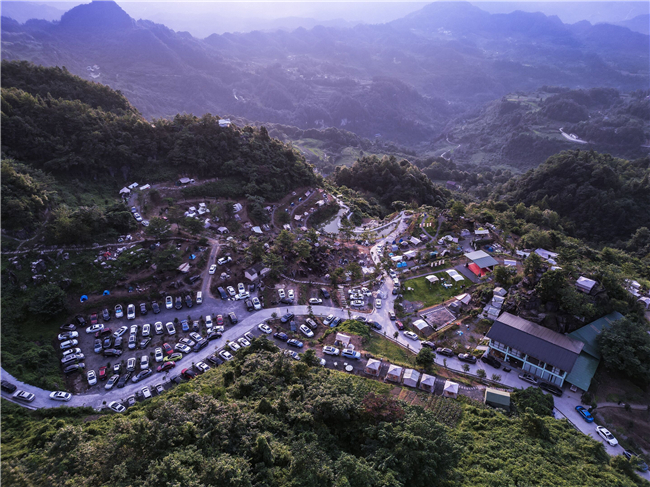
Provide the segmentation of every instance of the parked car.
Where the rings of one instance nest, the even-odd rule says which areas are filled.
[[[163,343],[163,347],[165,354],[169,356],[170,355],[173,353],[173,350],[171,346],[167,343]]]
[[[580,415],[587,423],[591,423],[594,422],[594,418],[588,410],[584,407],[580,405],[575,407],[576,410]]]
[[[376,321],[369,321],[368,323],[370,327],[371,327],[376,330],[381,330],[382,328],[381,324],[380,324]]]
[[[175,300],[175,304],[174,306],[176,310],[181,310],[182,308],[182,299],[179,295]]]
[[[61,363],[64,365],[78,362],[84,359],[84,355],[85,354],[82,353],[78,354],[72,354],[65,356],[61,359]]]
[[[72,324],[65,324],[60,326],[60,330],[65,331],[75,331],[76,329],[76,325]]]
[[[278,289],[278,294],[280,299],[282,299],[286,298],[286,294],[284,289],[283,288],[279,288],[281,289]]]
[[[146,304],[147,303],[141,303],[140,305],[140,309],[142,316],[147,315],[148,311]]]
[[[173,307],[173,299],[171,295],[167,295],[165,299],[165,305],[166,309],[172,309]]]
[[[98,317],[97,313],[91,313],[90,317],[90,321],[91,325],[97,324],[98,322]]]
[[[452,349],[439,347],[435,349],[437,354],[449,357],[453,357],[454,355],[454,353]]]
[[[149,337],[150,335],[151,329],[151,325],[149,324],[144,324],[142,330],[142,336],[145,337]]]
[[[458,355],[458,359],[461,361],[473,364],[477,364],[477,359],[475,356],[468,353],[463,353]]]
[[[154,351],[154,358],[155,362],[159,363],[163,361],[163,356],[164,358],[163,352],[161,347],[156,347]]]
[[[197,371],[198,372],[202,374],[210,370],[210,366],[208,365],[204,362],[200,361],[201,362],[197,362],[194,366]]]
[[[314,334],[313,332],[307,325],[303,324],[304,325],[300,325],[300,330],[306,337],[311,338],[315,335]]]
[[[106,337],[103,341],[102,346],[104,349],[108,349],[112,347],[113,343],[112,337],[110,336],[108,337]]]
[[[224,323],[223,315],[220,314],[216,316],[216,324],[217,326],[221,326],[225,324]]]
[[[253,297],[252,300],[252,302],[254,310],[261,310],[262,308],[261,302],[260,301],[257,297]]]
[[[272,333],[272,329],[266,324],[264,323],[262,323],[258,325],[258,329],[264,333],[266,334],[270,334]]]
[[[229,352],[225,350],[221,350],[219,353],[219,355],[222,359],[226,361],[230,361],[234,358],[232,354]]]
[[[117,363],[113,365],[113,373],[115,374],[119,374],[121,370],[121,364],[119,363]]]
[[[343,357],[358,360],[362,357],[361,356],[360,352],[350,349],[345,349],[341,351],[341,357]]]
[[[236,351],[240,349],[241,347],[237,342],[233,341],[227,343],[228,347],[233,351]]]
[[[17,386],[10,382],[6,380],[2,380],[1,382],[0,380],[0,388],[4,391],[11,393],[13,393],[17,388]]]
[[[617,440],[611,433],[608,429],[602,426],[597,426],[596,428],[597,432],[610,446],[614,446],[618,445],[618,441]]]
[[[399,331],[404,330],[405,327],[404,326],[402,322],[401,321],[397,321],[395,322],[398,329]]]
[[[187,294],[185,298],[185,303],[188,308],[191,308],[193,305],[193,303],[191,295]]]
[[[58,336],[58,340],[61,341],[65,341],[71,339],[78,338],[79,334],[75,331],[69,331],[61,333]]]
[[[55,391],[50,393],[49,397],[53,400],[60,401],[64,401],[66,402],[71,400],[72,396],[72,394],[68,392],[60,391]]]
[[[148,399],[152,397],[151,391],[149,387],[145,387],[140,390],[143,400],[144,400]]]
[[[237,293],[236,292],[234,288],[235,287],[229,286],[228,285],[226,289],[231,298],[232,297],[235,297]]]
[[[518,375],[519,379],[534,385],[537,385],[538,381],[537,378],[530,374],[524,373]]]
[[[117,388],[121,388],[125,387],[125,386],[132,375],[132,372],[128,371],[123,374],[120,375],[120,379],[118,381],[116,385]]]
[[[363,307],[365,303],[361,300],[353,300],[351,301],[350,302],[350,306],[353,307]]]
[[[323,353],[327,354],[328,355],[339,355],[340,352],[338,348],[331,346],[328,345],[323,347]]]
[[[178,352],[174,352],[176,353],[173,353],[167,357],[164,358],[164,362],[170,362],[168,361],[175,362],[181,360],[183,356],[182,353]]]
[[[152,340],[152,338],[151,337],[147,337],[140,342],[139,347],[141,349],[145,349]]]
[[[224,300],[228,299],[228,296],[226,292],[223,287],[218,287],[218,291],[222,300]]]
[[[136,383],[151,375],[154,371],[151,369],[146,369],[141,371],[137,374],[131,379],[133,383]]]
[[[83,363],[73,364],[69,365],[65,367],[63,371],[66,375],[72,373],[79,371],[85,368],[85,363],[81,362]]]
[[[312,330],[316,330],[318,326],[317,322],[310,318],[307,318],[305,324]]]
[[[102,317],[105,322],[111,320],[111,316],[109,311],[106,307],[102,312]]]
[[[411,331],[404,331],[404,335],[408,338],[415,341],[419,340],[418,335]]]
[[[63,342],[60,344],[60,348],[61,350],[65,350],[70,348],[75,347],[78,345],[78,340],[74,339],[70,340],[68,340]]]
[[[563,393],[562,389],[557,386],[556,385],[545,382],[540,382],[539,387],[539,388],[544,390],[556,396],[560,397],[564,394]]]
[[[98,371],[99,372],[99,376],[98,374],[100,380],[106,380],[108,376],[108,367],[106,366],[101,366]]]
[[[196,352],[200,351],[208,345],[208,339],[206,338],[202,338],[202,339],[197,341],[195,345],[192,348],[193,351]]]
[[[77,354],[81,354],[82,352],[80,348],[74,348],[66,350],[62,353],[63,358],[69,355]]]
[[[482,355],[481,359],[483,362],[488,364],[497,369],[501,368],[501,363],[494,357],[490,355],[487,354],[483,356]]]
[[[277,332],[273,334],[273,337],[282,341],[288,341],[289,338],[285,333],[281,332]]]
[[[75,319],[77,320],[78,325],[82,328],[86,326],[86,322],[85,318],[81,315],[76,315]]]
[[[139,326],[138,324],[134,324],[130,326],[130,330],[129,331],[131,335],[137,335],[137,334],[139,330]]]
[[[287,342],[288,345],[298,348],[302,348],[304,343],[296,339],[289,339]]]
[[[24,402],[33,402],[35,398],[35,394],[20,390],[16,392],[15,392],[12,397],[16,400],[18,400]]]
[[[128,330],[128,327],[126,326],[122,326],[113,333],[113,335],[115,338],[120,337],[125,334]]]
[[[181,323],[181,328],[183,332],[188,332],[190,328],[188,320],[182,320]]]
[[[166,361],[161,365],[157,367],[157,372],[166,372],[174,368],[176,365],[175,361]]]
[[[132,320],[135,319],[136,315],[135,307],[133,304],[129,304],[127,308],[127,318],[128,320]]]
[[[293,313],[289,312],[281,317],[281,321],[282,323],[286,323],[290,321],[294,318],[295,315]]]
[[[229,312],[228,315],[230,320],[233,325],[238,323],[238,319],[235,313],[233,312]]]
[[[206,337],[206,339],[210,341],[213,340],[220,338],[221,338],[222,334],[221,332],[215,331],[210,331]]]
[[[183,343],[177,343],[175,347],[174,348],[175,351],[185,353],[190,353],[191,351],[191,347]]]
[[[421,344],[423,346],[429,347],[430,348],[434,350],[435,350],[436,346],[434,342],[428,341],[422,341]]]
[[[154,325],[155,334],[158,335],[159,335],[163,334],[164,331],[162,322],[156,322]]]
[[[217,259],[217,264],[220,265],[224,265],[228,263],[232,262],[232,258],[228,256]]]
[[[200,291],[199,290],[196,294],[196,304],[198,305],[202,304],[202,292]]]
[[[323,322],[325,326],[330,326],[330,325],[335,318],[334,315],[330,314],[325,318]]]
[[[396,320],[396,316],[394,312],[392,311],[388,311],[390,321],[391,320]]]
[[[101,353],[103,349],[102,344],[102,340],[100,339],[95,339],[94,342],[94,352],[97,353]]]
[[[194,370],[187,368],[188,369],[183,369],[181,372],[181,376],[186,379],[189,380],[196,378],[197,374]]]
[[[222,359],[218,356],[215,353],[207,358],[207,362],[208,361],[214,365],[217,366],[221,365],[224,363]]]
[[[237,343],[242,347],[246,347],[250,346],[250,341],[244,337],[240,337],[242,338],[237,339]]]
[[[173,322],[167,322],[165,326],[168,334],[170,335],[174,335],[176,334],[176,330]]]
[[[218,265],[214,264],[210,266],[209,270],[209,274],[211,275],[215,274],[215,273],[217,269],[217,266]]]
[[[309,304],[314,305],[321,305],[323,301],[319,298],[310,298],[309,300]]]
[[[377,298],[375,301],[375,306],[378,310],[379,309],[382,307],[382,302],[381,298]]]
[[[128,349],[131,350],[135,350],[137,345],[137,339],[136,335],[130,335],[128,341]]]
[[[634,466],[637,470],[643,472],[647,472],[649,468],[647,464],[641,459],[638,454],[630,450],[624,450],[623,454]]]
[[[113,348],[108,348],[110,349],[105,349],[102,354],[106,357],[118,357],[122,355],[122,350],[117,349]]]
[[[329,299],[330,298],[330,294],[327,289],[323,288],[321,288],[320,291],[323,296],[325,299]]]
[[[87,373],[87,381],[89,386],[92,386],[97,384],[97,378],[96,374],[94,370],[89,370]]]
[[[136,360],[134,357],[127,359],[127,371],[135,371],[136,365]]]
[[[151,305],[152,306],[152,310],[154,314],[158,314],[160,312],[160,308],[159,304],[155,301],[153,301]]]
[[[113,411],[117,413],[122,413],[127,410],[125,406],[124,406],[120,403],[116,401],[113,401],[108,404],[108,408]]]

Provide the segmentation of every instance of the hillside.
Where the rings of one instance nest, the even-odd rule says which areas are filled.
[[[3,59],[24,59],[47,66],[66,66],[71,72],[121,91],[145,117],[172,117],[178,113],[235,115],[266,123],[279,123],[304,129],[339,127],[366,138],[375,137],[413,146],[436,139],[448,122],[474,107],[516,91],[529,91],[551,84],[573,87],[610,87],[625,91],[648,88],[648,36],[621,27],[584,24],[572,26],[538,13],[490,14],[469,4],[437,2],[392,23],[341,28],[317,26],[310,30],[214,34],[202,40],[145,20],[133,20],[114,2],[93,2],[67,11],[58,23],[32,20],[22,24],[4,17],[2,24]]]
[[[455,163],[489,166],[505,164],[521,170],[537,166],[553,154],[572,148],[610,153],[615,156],[631,159],[642,157],[649,152],[645,146],[650,138],[650,109],[646,97],[648,92],[621,93],[616,90],[597,88],[586,90],[572,90],[554,87],[544,87],[532,93],[514,93],[492,102],[454,122],[445,131],[447,136],[431,146],[439,153],[450,151]],[[562,135],[560,128],[567,134],[574,134],[587,144],[572,141]]]
[[[28,411],[3,402],[2,429],[3,454],[2,463],[3,482],[12,485],[129,485],[306,486],[438,486],[534,484],[579,487],[632,486],[636,483],[622,472],[623,463],[609,459],[601,444],[575,431],[567,422],[534,414],[532,408],[513,418],[478,406],[443,399],[444,407],[431,410],[397,401],[388,394],[392,386],[313,366],[307,355],[298,363],[280,353],[264,338],[237,352],[237,359],[165,394],[129,409],[123,416],[96,415],[93,410],[54,410]]]
[[[106,206],[116,203],[119,188],[136,181],[173,181],[182,175],[194,177],[223,179],[231,197],[248,195],[274,200],[296,187],[316,183],[316,176],[300,155],[277,140],[269,137],[265,128],[219,127],[219,118],[208,114],[200,118],[190,115],[179,115],[170,120],[155,120],[151,123],[135,110],[122,95],[102,86],[84,81],[58,68],[43,68],[24,63],[3,63],[2,96],[2,136],[3,170],[3,193],[3,229],[21,228],[23,222],[35,222],[45,208],[44,198],[36,196],[43,191],[52,193],[47,208],[52,211],[61,200],[74,207],[82,205],[84,190],[99,192],[102,201],[110,194]],[[90,228],[107,231],[113,226],[118,233],[127,230],[132,219],[124,207],[116,212],[127,216],[110,217],[92,212],[86,217],[96,222]],[[12,204],[21,210],[14,213],[6,212]]]
[[[549,209],[557,213],[565,230],[570,234],[590,242],[614,243],[620,240],[627,241],[641,227],[650,227],[650,159],[647,157],[633,161],[628,161],[614,158],[607,154],[598,154],[591,151],[567,151],[550,158],[539,167],[509,181],[497,189],[494,196],[512,204],[536,205],[543,210]]]

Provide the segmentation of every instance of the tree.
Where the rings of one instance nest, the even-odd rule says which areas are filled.
[[[204,227],[201,221],[194,218],[185,218],[182,222],[182,226],[188,230],[191,234],[195,235],[201,232]]]
[[[278,254],[273,252],[268,252],[270,253],[266,253],[262,259],[263,263],[270,269],[269,273],[272,277],[276,277],[284,271],[285,265],[284,259]]]
[[[541,389],[534,387],[527,387],[529,388],[515,390],[511,395],[513,403],[518,411],[525,411],[528,407],[536,414],[540,416],[551,416],[554,406],[554,400],[552,394],[545,394]]]
[[[330,275],[332,285],[334,286],[337,285],[344,274],[345,273],[344,268],[340,267],[337,267]]]
[[[293,250],[293,245],[295,237],[292,233],[288,231],[283,229],[275,240],[275,244],[283,253],[287,253]]]
[[[54,284],[46,284],[36,289],[29,305],[29,311],[40,315],[53,316],[58,314],[66,310],[66,293],[58,286]]]
[[[542,259],[536,252],[532,252],[524,262],[524,274],[532,280],[534,280],[536,276],[537,272],[541,267],[542,263]]]
[[[535,288],[543,302],[553,301],[559,299],[562,291],[567,285],[567,284],[564,274],[561,270],[550,270],[552,271],[545,272]]]
[[[425,367],[429,366],[434,363],[434,357],[433,353],[429,347],[422,347],[416,356],[416,364],[421,367]]]
[[[361,266],[356,262],[352,262],[348,264],[347,269],[351,274],[351,278],[353,281],[357,281],[361,279],[363,276],[363,274]]]
[[[483,369],[478,369],[476,375],[480,378],[485,378],[486,376],[486,371]]]
[[[494,373],[496,374],[492,374],[491,379],[496,382],[500,382],[502,377],[501,376],[501,375]]]
[[[470,368],[469,364],[465,363],[463,365],[462,363],[462,368],[464,372],[468,373],[470,369]]]
[[[624,318],[613,323],[609,328],[605,328],[598,337],[598,342],[604,363],[608,369],[621,372],[634,382],[643,386],[650,384],[650,336],[646,332],[645,327],[640,323]]]
[[[310,366],[316,366],[320,364],[320,360],[313,349],[310,349],[303,353],[302,358],[301,358],[303,362]]]
[[[300,260],[305,261],[309,258],[312,248],[311,246],[305,239],[297,241],[294,245],[294,251],[297,255]]]
[[[397,331],[395,331],[393,337],[394,335],[394,337],[396,340],[399,336],[399,332]]]
[[[251,237],[249,240],[248,252],[250,256],[251,262],[256,262],[262,259],[265,253],[264,244],[256,237]]]
[[[494,270],[494,275],[495,281],[504,287],[509,287],[512,281],[512,277],[513,273],[509,267],[503,266],[496,266]]]
[[[157,217],[153,217],[150,221],[148,226],[145,231],[146,234],[157,238],[162,238],[168,236],[170,233],[171,224],[167,221],[161,218]]]
[[[455,217],[459,217],[464,215],[466,210],[466,208],[464,204],[460,201],[454,201],[451,205],[451,214]]]
[[[289,213],[285,211],[281,211],[278,215],[278,220],[280,224],[289,224],[291,220],[290,214]]]

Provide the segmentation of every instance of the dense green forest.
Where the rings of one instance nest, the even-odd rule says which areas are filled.
[[[614,158],[609,155],[577,150],[564,152],[551,157],[537,168],[520,177],[516,177],[495,190],[494,197],[512,204],[523,203],[527,206],[535,205],[541,210],[551,210],[559,215],[561,225],[568,234],[592,242],[612,243],[629,240],[640,227],[650,227],[650,158],[646,157],[633,161]]]
[[[363,487],[380,486],[537,485],[606,487],[635,485],[632,471],[616,457],[610,460],[601,444],[575,431],[567,422],[553,419],[543,410],[528,409],[511,418],[475,403],[440,399],[441,405],[431,410],[405,404],[388,394],[392,386],[320,368],[314,355],[306,354],[301,362],[294,362],[263,337],[237,353],[237,359],[165,394],[129,409],[124,415],[98,416],[94,411],[61,409],[30,411],[3,402],[2,429],[2,482],[14,486],[176,485],[263,486],[309,486]],[[533,398],[520,398],[518,404],[529,404]]]
[[[446,203],[445,194],[439,187],[435,186],[427,176],[418,168],[406,160],[398,161],[394,156],[379,158],[375,156],[366,156],[359,159],[350,167],[337,167],[332,177],[333,181],[338,185],[365,192],[375,198],[386,208],[393,208],[393,202],[413,203],[417,206],[424,205],[443,207]]]

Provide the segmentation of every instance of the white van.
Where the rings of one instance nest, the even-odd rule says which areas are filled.
[[[198,291],[196,295],[196,303],[198,304],[202,304],[202,292],[200,291]]]
[[[207,329],[211,329],[213,325],[213,323],[210,315],[206,315],[205,320],[205,324]]]

